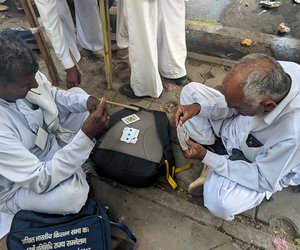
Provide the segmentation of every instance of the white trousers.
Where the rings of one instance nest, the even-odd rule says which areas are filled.
[[[74,174],[50,191],[46,193],[39,194],[27,188],[23,187],[18,190],[11,199],[6,202],[7,213],[0,212],[0,239],[6,235],[9,231],[14,214],[21,210],[30,210],[40,212],[55,214],[60,214],[77,213],[85,203],[87,199],[89,190],[89,186],[86,179],[86,176],[82,168],[79,168]],[[81,128],[84,121],[88,115],[88,111],[84,113],[71,113],[67,119],[62,124],[62,126],[73,131],[79,131]],[[74,92],[87,93],[79,88],[74,88],[67,90]]]
[[[122,48],[126,46],[126,31],[126,23],[128,28],[129,55],[129,59],[131,66],[131,78],[130,83],[132,88],[137,96],[143,96],[147,95],[155,98],[159,97],[163,90],[162,82],[160,76],[173,79],[182,77],[186,75],[185,62],[187,53],[186,49],[185,32],[185,0],[118,0],[117,5],[123,9],[117,11],[120,19],[118,23],[119,27],[117,33],[118,45]],[[121,15],[127,15],[127,18],[122,18]],[[122,32],[124,36],[121,39]]]
[[[74,0],[76,21],[76,32],[70,11],[66,0],[35,0],[44,27],[51,41],[53,47],[58,58],[61,60],[64,67],[69,68],[73,66],[74,64],[69,54],[69,48],[77,61],[79,61],[81,57],[77,45],[77,41],[81,47],[93,51],[98,50],[103,48],[102,32],[102,28],[99,15],[99,8],[97,4],[97,0]]]
[[[117,44],[120,49],[124,49],[129,47],[128,25],[127,20],[128,22],[127,9],[125,8],[124,1],[122,0],[118,0],[117,3],[117,15],[116,34],[116,40]]]
[[[76,23],[77,31],[77,38],[79,45],[83,48],[93,51],[95,51],[103,48],[102,29],[99,13],[99,9],[98,5],[97,0],[74,0],[75,8]]]
[[[207,177],[204,184],[204,204],[213,215],[228,220],[233,220],[235,215],[236,215],[252,208],[260,204],[266,195],[266,193],[261,193],[247,188],[241,185],[215,173],[211,168],[209,174]],[[220,135],[222,121],[215,121],[209,120],[200,116],[197,116],[183,123],[190,134],[192,139],[202,144],[213,144],[215,140],[216,135]],[[223,95],[218,91],[207,87],[198,83],[190,83],[183,88],[181,93],[180,100],[181,105],[195,103],[195,99],[201,103],[201,100],[206,100]]]

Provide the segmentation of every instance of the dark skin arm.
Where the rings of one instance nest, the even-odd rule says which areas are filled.
[[[91,139],[92,139],[101,135],[105,132],[107,128],[109,123],[109,119],[107,107],[104,98],[101,104],[98,100],[98,104],[94,110],[92,111],[84,122],[82,127],[82,131]],[[91,98],[89,97],[88,101]],[[92,107],[91,110],[93,109]]]
[[[89,98],[87,100],[87,108],[90,113],[94,112],[97,108],[97,107],[100,102],[101,101],[97,98],[93,96],[89,96]]]
[[[69,89],[73,87],[77,87],[80,86],[81,82],[81,76],[75,65],[74,66],[68,69],[65,69],[66,74],[66,80],[67,88]]]
[[[207,152],[207,150],[200,144],[194,142],[190,139],[189,138],[186,142],[189,148],[188,150],[184,151],[182,151],[185,158],[192,159],[197,159],[201,161],[202,161],[205,156]]]
[[[173,119],[175,123],[176,126],[181,125],[187,120],[195,116],[200,112],[201,108],[200,104],[196,103],[188,105],[177,105],[173,113]]]

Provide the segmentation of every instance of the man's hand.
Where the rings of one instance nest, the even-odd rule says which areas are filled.
[[[188,105],[177,105],[174,111],[173,115],[173,119],[175,123],[176,126],[181,125],[187,120],[195,116],[200,112],[201,108],[200,104],[196,103]]]
[[[187,143],[189,149],[182,152],[184,153],[185,158],[193,159],[197,159],[201,161],[202,161],[205,156],[207,152],[207,150],[201,145],[192,141],[193,140],[189,139],[186,141],[186,145]]]
[[[80,86],[81,82],[81,76],[79,72],[76,67],[76,66],[71,67],[73,68],[65,69],[66,74],[67,72],[66,78],[66,82],[68,90],[69,89],[73,87],[77,87]]]
[[[89,98],[87,100],[87,108],[90,113],[94,112],[97,108],[98,104],[100,103],[99,99],[93,96],[89,96]]]
[[[97,106],[95,110],[89,114],[87,118],[84,122],[82,127],[82,131],[91,139],[92,139],[97,136],[99,136],[103,133],[104,133],[108,126],[109,120],[109,118],[106,104],[104,98]]]

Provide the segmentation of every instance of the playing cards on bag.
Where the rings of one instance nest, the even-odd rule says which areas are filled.
[[[138,139],[138,135],[140,130],[133,128],[127,127],[126,126],[123,130],[122,136],[121,136],[120,140],[124,142],[129,143],[135,144],[136,143]]]
[[[139,120],[141,119],[135,114],[133,114],[128,116],[127,116],[123,118],[122,119],[123,122],[128,125],[129,124],[130,124]]]
[[[184,151],[189,149],[188,145],[186,144],[186,140],[190,139],[189,138],[189,135],[187,131],[186,130],[183,125],[178,125],[177,128],[177,136],[181,147]]]

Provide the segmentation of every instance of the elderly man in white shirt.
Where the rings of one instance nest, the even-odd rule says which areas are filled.
[[[174,118],[176,125],[182,125],[189,131],[190,139],[186,141],[189,149],[183,152],[185,157],[199,159],[211,169],[204,183],[204,205],[215,215],[230,221],[236,215],[260,204],[266,196],[267,200],[275,192],[287,186],[300,184],[300,131],[299,127],[300,113],[300,65],[292,62],[277,61],[271,57],[263,54],[253,54],[244,57],[237,63],[225,77],[222,84],[222,93],[199,83],[191,83],[183,88],[180,99],[181,105],[177,106],[174,112]],[[225,154],[219,154],[213,150],[216,137],[220,139],[224,147]]]
[[[38,71],[38,63],[31,51],[21,40],[9,33],[0,32],[0,111],[2,116],[0,124],[0,238],[8,232],[13,215],[21,209],[29,210],[47,213],[65,214],[78,212],[85,203],[88,194],[89,188],[86,178],[81,166],[87,160],[94,145],[93,139],[104,132],[108,124],[108,112],[104,101],[100,103],[97,98],[87,95],[83,90],[79,93],[54,89],[44,75]]]
[[[71,52],[77,62],[80,60],[81,56],[77,47],[77,43],[83,48],[92,51],[96,56],[100,58],[104,56],[103,48],[102,29],[99,13],[99,8],[96,0],[74,0],[76,24],[76,33],[75,29],[70,11],[66,0],[35,0],[36,5],[38,10],[44,27],[49,37],[56,54],[64,67],[67,74],[66,76],[67,86],[69,88],[80,85],[81,80],[80,75],[70,54]]]

